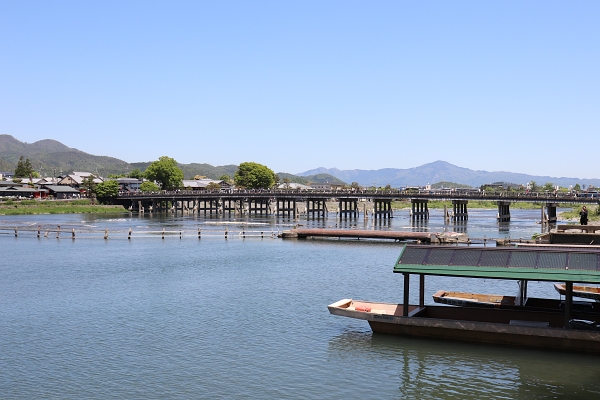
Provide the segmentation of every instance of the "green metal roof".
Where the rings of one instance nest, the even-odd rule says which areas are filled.
[[[471,247],[419,245],[405,245],[394,267],[394,272],[433,275],[525,280],[574,282],[589,283],[600,283],[600,251],[587,249],[579,250],[566,249],[506,248]]]

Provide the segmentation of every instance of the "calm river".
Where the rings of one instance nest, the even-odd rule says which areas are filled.
[[[371,228],[374,221],[291,221],[272,219],[208,219],[186,216],[142,216],[124,214],[111,216],[84,215],[0,216],[0,227],[19,227],[19,236],[5,229],[0,236],[2,255],[0,276],[0,399],[68,398],[83,399],[164,399],[168,398],[255,399],[600,399],[600,358],[594,356],[417,339],[372,334],[366,322],[329,315],[326,306],[345,297],[397,302],[402,298],[402,278],[391,271],[400,249],[396,242],[313,240],[302,241],[273,239],[269,234],[299,223],[307,227],[352,226]],[[378,229],[461,231],[478,238],[527,237],[540,232],[539,211],[512,210],[513,222],[499,228],[493,210],[471,210],[468,226],[445,225],[433,210],[430,222],[415,228],[404,211]],[[517,293],[516,283],[500,281],[480,283],[464,278],[429,278],[426,287],[428,301],[438,289]],[[558,297],[550,285],[538,283],[529,287],[531,296]],[[41,225],[40,239],[31,229]],[[59,224],[62,230],[58,240],[54,231]],[[133,229],[132,240],[127,240],[127,229]],[[76,240],[71,240],[70,230],[76,229]],[[107,228],[109,240],[102,239]]]

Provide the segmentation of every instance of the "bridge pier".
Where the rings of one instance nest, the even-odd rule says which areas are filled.
[[[497,203],[498,207],[498,211],[497,220],[500,222],[506,222],[510,221],[510,211],[509,207],[511,203],[510,201],[498,201]]]
[[[307,216],[311,215],[311,216],[315,217],[326,218],[326,201],[319,199],[307,199],[306,206],[306,212]]]
[[[268,199],[249,199],[248,202],[248,207],[249,215],[268,215],[268,209],[269,203]]]
[[[411,216],[413,220],[429,220],[428,199],[411,199]]]
[[[452,200],[453,210],[453,217],[452,217],[454,221],[467,221],[468,219],[468,214],[467,207],[468,201],[466,200]]]
[[[220,200],[222,207],[223,214],[224,216],[227,212],[230,217],[232,213],[235,215],[237,208],[236,204],[238,200],[225,198]]]
[[[197,210],[199,215],[201,210],[206,217],[207,213],[208,215],[212,215],[214,213],[218,213],[218,204],[217,200],[211,199],[212,200],[201,199],[203,200],[198,200]]]
[[[382,218],[384,219],[393,218],[392,201],[391,199],[379,199],[373,200],[374,206],[374,218]]]
[[[296,199],[277,198],[276,201],[277,207],[276,214],[279,216],[284,216],[291,217],[295,218],[297,213]]]
[[[542,207],[542,213],[543,217],[542,219],[542,223],[551,224],[556,224],[557,222],[557,211],[558,203],[546,203],[545,207],[546,209],[546,214],[544,211],[544,207]]]
[[[339,202],[340,217],[344,216],[345,217],[358,218],[358,199],[347,198],[341,199],[340,197]]]

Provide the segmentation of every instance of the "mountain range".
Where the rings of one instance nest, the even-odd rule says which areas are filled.
[[[0,138],[0,171],[14,172],[20,156],[30,160],[35,170],[43,176],[55,176],[80,171],[96,173],[102,176],[107,176],[113,174],[124,174],[137,168],[143,172],[153,161],[129,163],[116,158],[89,154],[74,148],[69,147],[55,140],[49,139],[41,140],[34,143],[28,143],[22,142],[10,135],[2,134]],[[180,163],[179,166],[184,173],[185,179],[193,179],[196,175],[205,176],[212,179],[218,179],[224,175],[233,177],[239,166],[234,165],[213,166],[209,164],[196,163],[184,164]],[[344,183],[338,179],[330,175],[319,174],[302,177],[286,173],[278,173],[282,181],[285,177],[291,182],[307,184],[311,182],[319,182]]]
[[[347,183],[356,182],[363,186],[384,186],[389,184],[393,187],[417,186],[444,181],[457,183],[477,187],[487,183],[504,182],[523,184],[533,181],[541,185],[548,182],[565,187],[576,184],[600,186],[600,179],[585,179],[562,177],[539,176],[508,172],[490,172],[459,167],[444,161],[436,161],[421,166],[407,169],[390,168],[374,170],[340,170],[336,168],[319,168],[296,174],[278,173],[280,179],[305,184],[311,182]],[[110,174],[122,174],[137,168],[144,171],[152,161],[130,163],[113,157],[92,155],[50,139],[41,140],[34,143],[24,143],[10,135],[2,134],[0,138],[0,171],[14,171],[20,157],[29,158],[35,170],[44,176],[49,176],[68,173],[75,171],[87,171],[106,176]],[[223,175],[233,176],[237,169],[237,165],[214,166],[200,163],[178,164],[184,172],[185,179],[192,179],[196,174],[216,179]]]
[[[329,174],[348,183],[356,182],[363,186],[384,186],[389,184],[393,187],[417,186],[444,181],[464,184],[474,187],[478,187],[485,184],[500,182],[504,182],[516,184],[525,184],[534,180],[539,186],[549,182],[559,186],[568,187],[575,184],[600,186],[600,179],[585,179],[562,177],[541,176],[501,171],[490,172],[459,167],[444,161],[436,161],[416,167],[407,169],[398,169],[390,168],[374,170],[340,170],[336,168],[319,168],[303,172],[296,175],[305,176],[319,174]]]

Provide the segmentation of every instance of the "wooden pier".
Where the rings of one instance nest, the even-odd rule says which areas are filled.
[[[333,238],[371,239],[384,239],[402,241],[412,240],[424,243],[429,243],[433,240],[437,240],[436,233],[418,232],[384,231],[368,230],[344,229],[325,229],[317,228],[315,229],[295,229],[282,232],[281,238],[306,238],[310,237]]]

